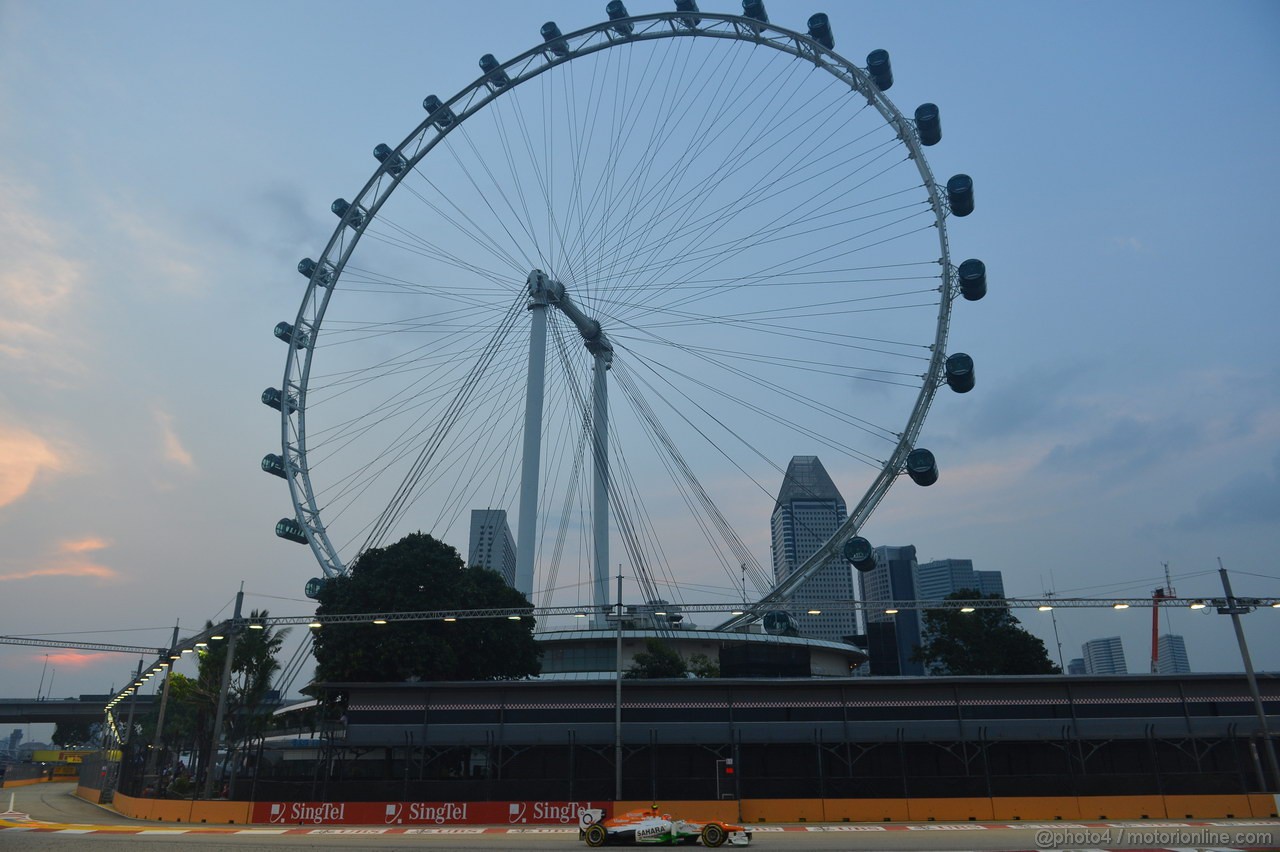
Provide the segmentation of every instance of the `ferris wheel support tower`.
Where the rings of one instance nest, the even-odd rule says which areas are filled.
[[[554,305],[576,326],[594,360],[592,389],[593,521],[593,598],[598,622],[608,606],[608,569],[609,563],[608,524],[609,510],[608,489],[607,372],[612,365],[613,349],[599,322],[587,316],[569,297],[563,284],[535,268],[527,278],[531,323],[519,510],[515,588],[530,598],[533,594],[534,558],[537,545],[537,524],[544,381],[545,377],[547,308]]]

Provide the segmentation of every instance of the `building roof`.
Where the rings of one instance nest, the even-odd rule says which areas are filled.
[[[780,506],[799,500],[844,501],[842,496],[817,456],[794,456],[789,463],[784,478],[775,506],[775,511]]]

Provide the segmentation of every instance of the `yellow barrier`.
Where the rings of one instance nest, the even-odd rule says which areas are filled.
[[[179,823],[234,824],[248,824],[253,803],[238,801],[233,802],[215,801],[168,800],[129,797],[117,792],[113,799],[116,810],[125,816],[137,819]]]
[[[1275,796],[1264,794],[1250,794],[1248,797],[1253,818],[1276,818],[1280,813],[1280,796]]]
[[[826,799],[824,803],[825,822],[874,822],[909,821],[908,799]]]
[[[78,786],[74,795],[78,798],[93,804],[99,804],[101,796],[101,790],[94,788]]]
[[[796,823],[801,822],[822,823],[825,818],[824,799],[755,799],[741,801],[742,820],[744,824],[766,823]]]
[[[1150,796],[1082,796],[1077,798],[1079,805],[1081,819],[1089,820],[1096,819],[1165,819],[1166,813],[1163,797],[1156,795]]]
[[[695,820],[715,819],[730,823],[740,823],[738,801],[730,800],[719,801],[715,800],[669,802],[657,801],[620,801],[612,804],[612,813],[617,814],[638,810],[647,810],[655,803],[660,812],[679,818]]]

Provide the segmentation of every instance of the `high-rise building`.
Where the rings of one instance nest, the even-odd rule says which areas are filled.
[[[983,597],[994,594],[1004,597],[1004,590],[1001,572],[974,570],[972,561],[967,559],[944,559],[918,564],[916,591],[920,600],[941,600],[959,591],[967,590],[976,592]]]
[[[832,537],[847,518],[847,508],[842,496],[817,456],[795,456],[790,460],[771,518],[772,559],[775,583],[783,581]],[[837,554],[800,585],[791,598],[796,604],[809,604],[817,610],[826,601],[854,599],[852,568],[842,555]],[[806,636],[838,642],[857,633],[855,613],[848,611],[796,616],[798,631]]]
[[[506,511],[501,509],[477,509],[471,511],[471,520],[467,564],[487,568],[500,574],[509,586],[514,586],[516,561],[515,541],[508,525]]]
[[[1087,674],[1085,660],[1082,658],[1073,658],[1068,662],[1066,674],[1071,675],[1082,675]]]
[[[918,600],[924,597],[917,593],[916,580],[917,564],[915,546],[896,547],[883,546],[875,548],[876,566],[872,571],[860,573],[861,599],[867,603],[866,615],[870,674],[875,675],[924,675],[924,665],[911,659],[921,641],[920,612],[914,609],[903,609],[896,613],[885,613],[883,607],[875,607],[875,602]]]
[[[978,591],[984,596],[997,595],[1005,598],[1005,591],[1001,572],[997,570],[974,570]]]
[[[971,559],[943,559],[918,564],[916,575],[916,589],[919,600],[941,600],[960,590],[969,590],[978,591],[978,584]]]
[[[1163,634],[1158,637],[1157,648],[1157,674],[1168,674],[1189,673],[1191,669],[1189,663],[1183,636],[1174,634]]]
[[[1085,642],[1082,649],[1087,674],[1127,674],[1127,669],[1122,642],[1119,636],[1094,639]]]

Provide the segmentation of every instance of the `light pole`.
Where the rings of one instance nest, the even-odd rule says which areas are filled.
[[[1217,606],[1217,613],[1231,616],[1255,710],[1259,721],[1265,755],[1271,776],[1271,782],[1276,792],[1280,794],[1280,770],[1268,727],[1267,720],[1239,615],[1253,611],[1253,602],[1236,598],[1233,594],[1227,573],[1219,558],[1219,571],[1226,598],[1223,606]]]
[[[227,637],[226,657],[222,673],[209,758],[203,791],[201,798],[206,800],[211,798],[214,774],[230,682],[237,636],[241,628],[241,616],[243,597],[243,582],[235,600],[234,615]]]
[[[622,757],[623,753],[621,717],[622,702],[621,698],[622,688],[622,576],[620,572],[617,578],[616,620],[616,674],[615,697],[615,801],[622,801]]]

